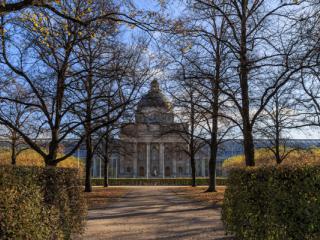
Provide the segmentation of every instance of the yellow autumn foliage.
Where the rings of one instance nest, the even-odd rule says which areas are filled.
[[[22,166],[44,166],[44,161],[40,154],[31,149],[29,149],[20,153],[17,158],[16,163],[17,165]],[[84,165],[82,161],[73,156],[71,156],[65,160],[59,163],[58,162],[58,167],[71,168],[80,168],[80,171],[83,171],[84,167]],[[0,149],[0,164],[11,164],[11,151],[8,149]],[[60,154],[57,156],[59,157],[62,155]]]
[[[286,165],[309,164],[320,164],[320,148],[311,148],[304,150],[292,150],[289,154],[283,161],[281,164]],[[255,164],[257,167],[264,166],[271,166],[277,164],[274,155],[270,149],[263,148],[255,150]],[[228,170],[234,168],[238,168],[245,167],[245,159],[244,155],[238,155],[229,158],[223,162],[223,169]],[[281,151],[284,151],[282,147]]]

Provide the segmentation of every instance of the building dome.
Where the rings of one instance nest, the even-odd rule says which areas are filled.
[[[140,111],[144,109],[144,108],[148,108],[152,107],[157,108],[163,108],[170,112],[171,108],[171,104],[170,103],[163,93],[162,93],[157,80],[153,80],[151,83],[150,89],[148,93],[143,96],[139,102],[137,107],[137,111]]]
[[[170,124],[174,122],[174,116],[170,102],[168,100],[162,92],[156,79],[151,82],[150,89],[147,94],[142,97],[138,104],[136,114],[136,123],[153,124]]]

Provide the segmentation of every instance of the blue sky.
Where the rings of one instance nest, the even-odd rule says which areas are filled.
[[[319,138],[320,130],[319,128],[306,128],[302,129],[296,130],[291,130],[290,132],[291,137],[299,139],[317,139]],[[159,0],[133,0],[133,1],[139,9],[141,9],[153,11],[160,11]],[[180,15],[182,10],[183,10],[183,5],[181,1],[174,1],[171,0],[168,6],[168,10],[169,16],[176,16]],[[277,3],[280,1],[271,0],[267,2],[271,8],[277,1]],[[128,33],[129,35],[130,30],[124,37],[129,37]]]

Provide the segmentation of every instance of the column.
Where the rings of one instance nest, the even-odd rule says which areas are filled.
[[[146,148],[147,153],[146,157],[147,155],[146,164],[147,167],[146,172],[147,174],[146,175],[148,180],[150,173],[150,169],[149,171],[150,165],[150,143],[147,143]]]
[[[132,143],[134,144],[133,151],[134,151],[133,158],[134,158],[133,161],[133,177],[136,178],[137,176],[137,169],[138,153],[138,149],[137,147],[138,143],[134,142],[136,143]]]
[[[125,149],[124,147],[122,148],[123,152],[120,152],[119,158],[116,161],[116,178],[121,177],[121,166],[125,165],[124,164],[124,159]]]
[[[161,171],[160,169],[160,171],[162,174],[162,178],[165,178],[165,173],[164,158],[164,144],[162,143],[160,143],[160,163],[159,163]]]
[[[205,159],[202,159],[201,162],[201,174],[204,178],[205,176]]]
[[[102,170],[101,157],[99,157],[99,178],[102,178]]]
[[[186,171],[186,175],[189,177],[191,177],[191,173],[190,175],[191,172],[190,169],[191,171],[191,165],[189,160],[188,162],[188,158],[187,155],[186,157],[184,153],[184,161],[186,161],[186,167],[187,165]]]
[[[94,178],[96,178],[96,170],[95,172],[96,168],[95,170],[96,164],[96,162],[94,158],[92,160],[92,169],[91,170],[93,179]]]
[[[176,177],[177,173],[176,172],[176,161],[177,155],[176,151],[173,155],[173,167],[172,176],[175,177]]]
[[[117,180],[118,176],[118,157],[115,162],[116,162],[116,168],[114,169],[116,169],[115,173],[116,173],[115,177]]]

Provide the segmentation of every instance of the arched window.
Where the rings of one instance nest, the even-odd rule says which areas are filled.
[[[180,167],[178,169],[178,175],[181,176],[183,175],[183,169],[184,168]]]
[[[140,177],[144,177],[145,175],[145,171],[144,167],[140,167],[139,170],[139,175]]]
[[[165,176],[167,177],[171,176],[171,174],[170,167],[166,167],[165,170]]]
[[[130,173],[131,172],[131,168],[129,167],[127,167],[127,172]]]

